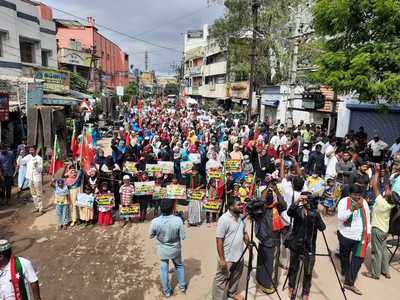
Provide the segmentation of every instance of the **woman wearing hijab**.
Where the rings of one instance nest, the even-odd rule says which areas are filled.
[[[79,208],[76,204],[77,200],[77,196],[80,191],[82,183],[83,177],[83,172],[81,171],[77,172],[77,171],[72,165],[69,170],[68,170],[66,174],[66,178],[65,182],[70,192],[70,206],[71,222],[72,220],[71,226],[74,226],[80,219]]]
[[[18,186],[21,192],[22,191],[28,189],[29,185],[29,180],[26,178],[27,162],[23,159],[26,155],[26,149],[24,146],[20,151],[16,162],[18,171]]]
[[[191,200],[189,204],[188,211],[188,222],[190,226],[195,226],[200,225],[202,221],[201,219],[202,201],[195,200]],[[194,191],[200,190],[205,188],[205,182],[203,178],[199,173],[197,168],[193,166],[192,173],[186,176],[186,187]]]

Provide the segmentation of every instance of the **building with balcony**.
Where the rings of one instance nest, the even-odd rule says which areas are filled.
[[[57,69],[56,27],[53,18],[52,9],[42,3],[26,0],[1,0],[0,5],[0,75],[15,76],[21,76],[32,73],[31,69],[41,67]]]
[[[90,76],[95,85],[98,80],[101,86],[113,89],[117,86],[127,86],[129,83],[129,56],[117,45],[99,33],[95,25],[95,21],[92,17],[88,17],[86,23],[82,23],[78,21],[56,19],[57,29],[57,42],[59,57],[63,60],[59,63],[71,71],[89,72],[90,62],[92,61],[92,66],[96,66],[95,73]]]
[[[208,25],[204,25],[202,29],[198,30],[192,30],[188,31],[185,35],[184,48],[185,57],[184,72],[185,94],[193,98],[201,99],[200,89],[203,84],[202,67],[204,61],[205,49],[207,45],[208,34]]]

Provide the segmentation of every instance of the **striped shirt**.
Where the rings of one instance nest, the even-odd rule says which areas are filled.
[[[125,184],[121,186],[119,191],[120,195],[121,203],[122,206],[127,206],[131,205],[133,196],[134,194],[134,189],[133,185],[125,185]]]

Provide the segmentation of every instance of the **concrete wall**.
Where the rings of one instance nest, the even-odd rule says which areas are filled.
[[[37,5],[19,0],[7,0],[0,2],[0,31],[7,33],[3,43],[3,48],[4,56],[0,58],[0,74],[17,76],[21,75],[21,63],[19,42],[21,37],[37,42],[35,49],[35,61],[32,66],[42,66],[41,53],[42,49],[50,50],[51,54],[48,63],[50,68],[57,68],[57,54],[55,30],[55,23],[49,19],[51,9],[46,6]]]
[[[118,85],[122,85],[125,86],[129,84],[128,72],[129,70],[129,60],[125,60],[125,53],[114,43],[106,38],[97,31],[95,27],[91,26],[85,26],[81,27],[73,27],[67,28],[61,27],[57,28],[57,35],[58,43],[60,48],[70,48],[70,39],[74,39],[82,44],[82,48],[86,49],[90,49],[96,44],[96,54],[100,59],[100,64],[102,71],[111,76],[111,80],[105,84],[114,87]]]

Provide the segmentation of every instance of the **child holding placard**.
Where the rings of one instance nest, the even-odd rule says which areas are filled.
[[[68,225],[69,219],[69,211],[70,193],[68,187],[65,183],[64,179],[58,179],[51,184],[54,188],[54,201],[56,213],[57,230],[65,229],[66,230]]]
[[[112,213],[112,208],[114,205],[114,200],[110,191],[109,192],[109,187],[107,182],[103,182],[101,185],[99,193],[96,195],[96,199],[98,211],[98,225],[106,226],[111,225],[113,224]]]

